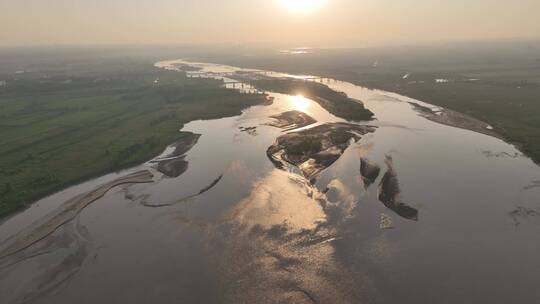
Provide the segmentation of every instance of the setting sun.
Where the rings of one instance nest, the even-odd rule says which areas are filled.
[[[282,7],[286,9],[287,11],[295,13],[308,13],[318,9],[324,5],[327,0],[279,0],[280,3]]]

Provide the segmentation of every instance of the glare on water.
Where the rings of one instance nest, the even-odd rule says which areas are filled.
[[[291,96],[289,97],[291,104],[292,107],[296,110],[304,112],[310,107],[311,103],[311,101],[303,96],[301,95],[297,95],[295,96]]]

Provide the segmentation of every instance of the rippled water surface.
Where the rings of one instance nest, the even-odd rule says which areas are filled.
[[[267,157],[266,150],[283,131],[267,125],[270,116],[293,110],[305,112],[321,123],[345,121],[329,113],[311,99],[268,92],[274,99],[273,104],[250,107],[237,117],[191,122],[182,129],[203,135],[187,154],[188,170],[177,178],[169,178],[157,173],[153,183],[118,186],[82,211],[80,215],[51,234],[18,254],[0,260],[0,298],[3,303],[275,303],[280,301],[294,303],[539,303],[540,254],[540,170],[533,162],[507,143],[489,136],[432,122],[418,115],[405,97],[387,92],[370,90],[344,82],[323,80],[328,86],[362,102],[377,118],[364,124],[377,126],[376,131],[351,144],[339,160],[323,172],[313,186],[293,168],[278,170]],[[43,200],[0,225],[0,243],[16,237],[18,232],[58,207],[65,201],[106,182],[135,171],[151,167],[150,163],[133,169],[108,175],[65,190]],[[418,211],[418,220],[403,217],[379,200],[379,186],[387,168],[388,158],[400,190],[400,201]],[[222,65],[194,64],[202,68],[196,75],[223,78],[239,69]],[[382,172],[369,187],[360,174],[361,158],[379,166]],[[175,69],[174,62],[161,62],[158,67]],[[264,72],[268,76],[287,77],[292,75]],[[254,90],[238,83],[237,89]],[[256,126],[250,133],[242,130]]]

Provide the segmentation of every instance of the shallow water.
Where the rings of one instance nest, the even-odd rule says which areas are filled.
[[[274,303],[280,301],[298,303],[396,303],[481,303],[540,302],[536,279],[540,277],[539,251],[540,208],[540,169],[510,145],[496,138],[435,123],[418,115],[409,103],[410,98],[387,92],[370,90],[344,82],[325,80],[325,84],[363,102],[375,114],[376,120],[365,123],[379,127],[349,147],[340,159],[322,173],[313,187],[291,167],[291,173],[276,169],[266,156],[266,150],[283,131],[265,124],[270,116],[291,110],[304,111],[320,123],[343,122],[312,101],[301,97],[270,93],[275,99],[272,105],[253,106],[236,117],[188,123],[182,130],[202,134],[199,141],[187,154],[188,170],[176,179],[157,175],[155,183],[117,187],[85,209],[76,219],[19,254],[0,260],[0,298],[7,303],[124,303],[172,302],[191,303]],[[71,198],[106,182],[152,165],[148,163],[133,169],[108,175],[68,189],[44,199],[0,225],[0,243]],[[418,221],[402,218],[378,200],[378,185],[387,169],[384,161],[390,155],[399,183],[401,201],[419,211]],[[379,165],[381,173],[375,183],[366,189],[359,172],[361,156]],[[192,75],[229,79],[226,74],[240,69],[220,65],[198,64],[203,70]],[[381,218],[390,219],[392,229],[381,229]],[[196,195],[221,176],[219,183],[201,195]],[[174,69],[173,62],[162,62],[156,66]],[[242,132],[240,127],[257,127],[254,133]],[[291,75],[264,71],[268,76],[283,77]],[[413,101],[435,109],[432,105]]]

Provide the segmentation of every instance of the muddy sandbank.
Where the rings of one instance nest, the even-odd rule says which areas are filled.
[[[172,157],[179,156],[183,155],[189,151],[192,147],[196,145],[201,136],[200,134],[189,133],[185,133],[188,134],[181,139],[175,142],[173,145],[176,149],[167,157]]]
[[[378,198],[385,206],[399,215],[404,218],[417,221],[418,219],[418,210],[402,202],[399,197],[401,192],[398,179],[397,174],[394,169],[392,158],[388,155],[385,162],[386,162],[388,169],[382,178],[379,187],[379,193]]]
[[[178,158],[160,161],[157,167],[158,171],[169,177],[173,178],[178,177],[184,173],[187,170],[188,166],[188,162],[184,159],[185,157],[183,156]]]
[[[375,182],[379,175],[381,170],[380,168],[376,163],[372,162],[365,158],[361,158],[360,161],[361,161],[360,166],[360,171],[362,180],[366,189],[370,186]]]
[[[207,192],[217,185],[221,180],[223,178],[223,174],[222,174],[215,179],[211,182],[211,183],[200,190],[195,194],[183,197],[171,202],[163,203],[155,203],[147,201],[143,201],[141,204],[146,207],[156,208],[167,207],[175,205],[189,200],[194,198]]]
[[[313,118],[306,113],[299,111],[294,110],[288,111],[277,115],[269,116],[273,120],[265,125],[267,125],[283,129],[286,131],[290,130],[304,127],[312,124],[318,122]]]
[[[75,218],[85,207],[104,196],[108,191],[117,186],[126,184],[147,183],[153,182],[154,175],[149,170],[144,170],[124,176],[104,184],[98,187],[93,190],[77,196],[67,201],[48,215],[31,225],[14,237],[9,239],[0,245],[0,259],[9,256],[26,248],[48,236],[61,226]]]
[[[174,149],[173,152],[168,155],[163,159],[158,159],[153,162],[158,162],[157,170],[162,173],[168,177],[174,178],[180,176],[187,170],[188,166],[188,161],[185,160],[186,154],[192,148],[196,145],[201,135],[192,133],[186,133],[187,135],[173,144]]]
[[[503,139],[501,135],[494,131],[490,125],[480,120],[465,114],[448,109],[442,107],[440,111],[435,111],[428,107],[413,102],[409,102],[413,107],[415,111],[425,118],[431,121],[442,124],[454,127],[468,130],[484,134],[498,138]]]

